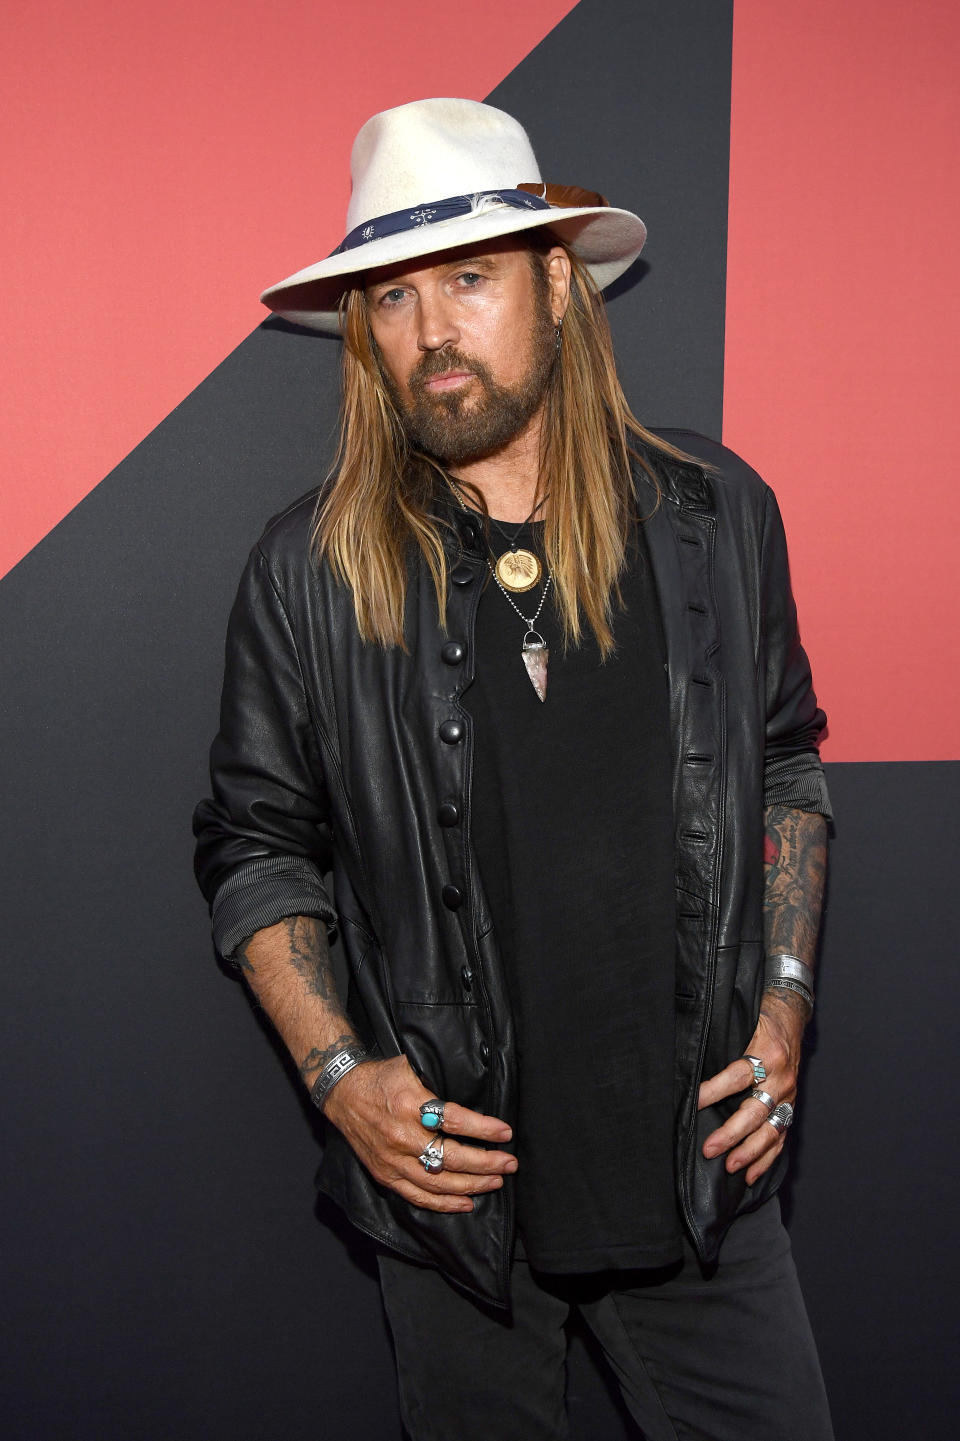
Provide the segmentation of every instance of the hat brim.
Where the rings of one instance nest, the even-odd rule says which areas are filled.
[[[647,234],[644,222],[631,212],[609,207],[560,208],[531,211],[495,206],[470,214],[386,236],[309,266],[262,292],[261,302],[284,319],[308,328],[329,333],[339,333],[339,305],[344,292],[367,270],[502,236],[549,226],[587,267],[599,289],[604,289],[625,272],[641,253]]]

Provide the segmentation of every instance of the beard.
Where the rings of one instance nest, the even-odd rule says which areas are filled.
[[[384,383],[396,407],[411,445],[445,464],[457,465],[495,453],[519,435],[543,404],[553,371],[556,354],[555,328],[546,295],[537,290],[530,342],[530,361],[526,373],[510,387],[496,382],[487,364],[454,348],[426,353],[408,380],[409,397],[403,395],[377,355]],[[431,378],[458,370],[470,371],[476,379],[466,395],[461,391],[431,393],[426,386]]]

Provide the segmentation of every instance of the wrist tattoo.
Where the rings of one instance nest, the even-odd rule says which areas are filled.
[[[778,1001],[787,1007],[805,1022],[809,1020],[812,1013],[810,1005],[799,993],[782,988],[777,988],[773,990],[765,990],[762,997],[760,1015],[766,1014],[767,1019],[772,1019],[769,1012],[765,1012],[764,1008],[771,999]]]
[[[345,1031],[326,1047],[322,1048],[313,1047],[299,1065],[299,1073],[305,1077],[309,1072],[322,1070],[337,1053],[349,1047],[358,1044],[356,1034]]]

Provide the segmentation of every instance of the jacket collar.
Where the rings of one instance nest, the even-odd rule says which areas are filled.
[[[645,458],[657,477],[662,497],[682,511],[703,514],[711,514],[715,511],[712,491],[704,469],[695,463],[676,460],[659,452],[645,450]],[[474,513],[465,511],[457,502],[452,493],[444,494],[438,489],[434,511],[444,525],[446,547],[453,552],[465,551],[470,555],[483,555],[485,551],[481,522]],[[656,498],[652,480],[644,468],[634,462],[633,477],[638,499],[642,499],[641,514],[648,511],[647,497],[652,504]]]
[[[702,467],[694,462],[679,461],[662,453],[645,449],[644,457],[657,477],[662,496],[682,510],[709,513],[714,511],[712,490]],[[653,495],[653,487],[650,477],[642,467],[635,463],[633,469],[635,486]]]

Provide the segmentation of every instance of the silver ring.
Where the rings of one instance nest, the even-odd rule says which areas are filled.
[[[426,1129],[436,1131],[441,1129],[444,1123],[444,1113],[445,1103],[437,1098],[423,1103],[419,1107],[421,1123]]]
[[[789,1102],[783,1102],[775,1107],[767,1119],[767,1123],[771,1124],[778,1133],[786,1131],[793,1122],[794,1108]]]
[[[422,1153],[418,1156],[418,1160],[422,1163],[426,1172],[432,1175],[443,1170],[444,1162],[443,1157],[444,1139],[441,1135],[438,1140],[429,1142]]]
[[[768,1111],[772,1112],[775,1106],[774,1098],[767,1092],[755,1086],[750,1093],[751,1097],[759,1101],[767,1107]]]
[[[762,1059],[746,1053],[742,1058],[748,1062],[751,1066],[753,1071],[753,1082],[754,1086],[759,1086],[767,1077],[767,1073],[765,1065]]]

